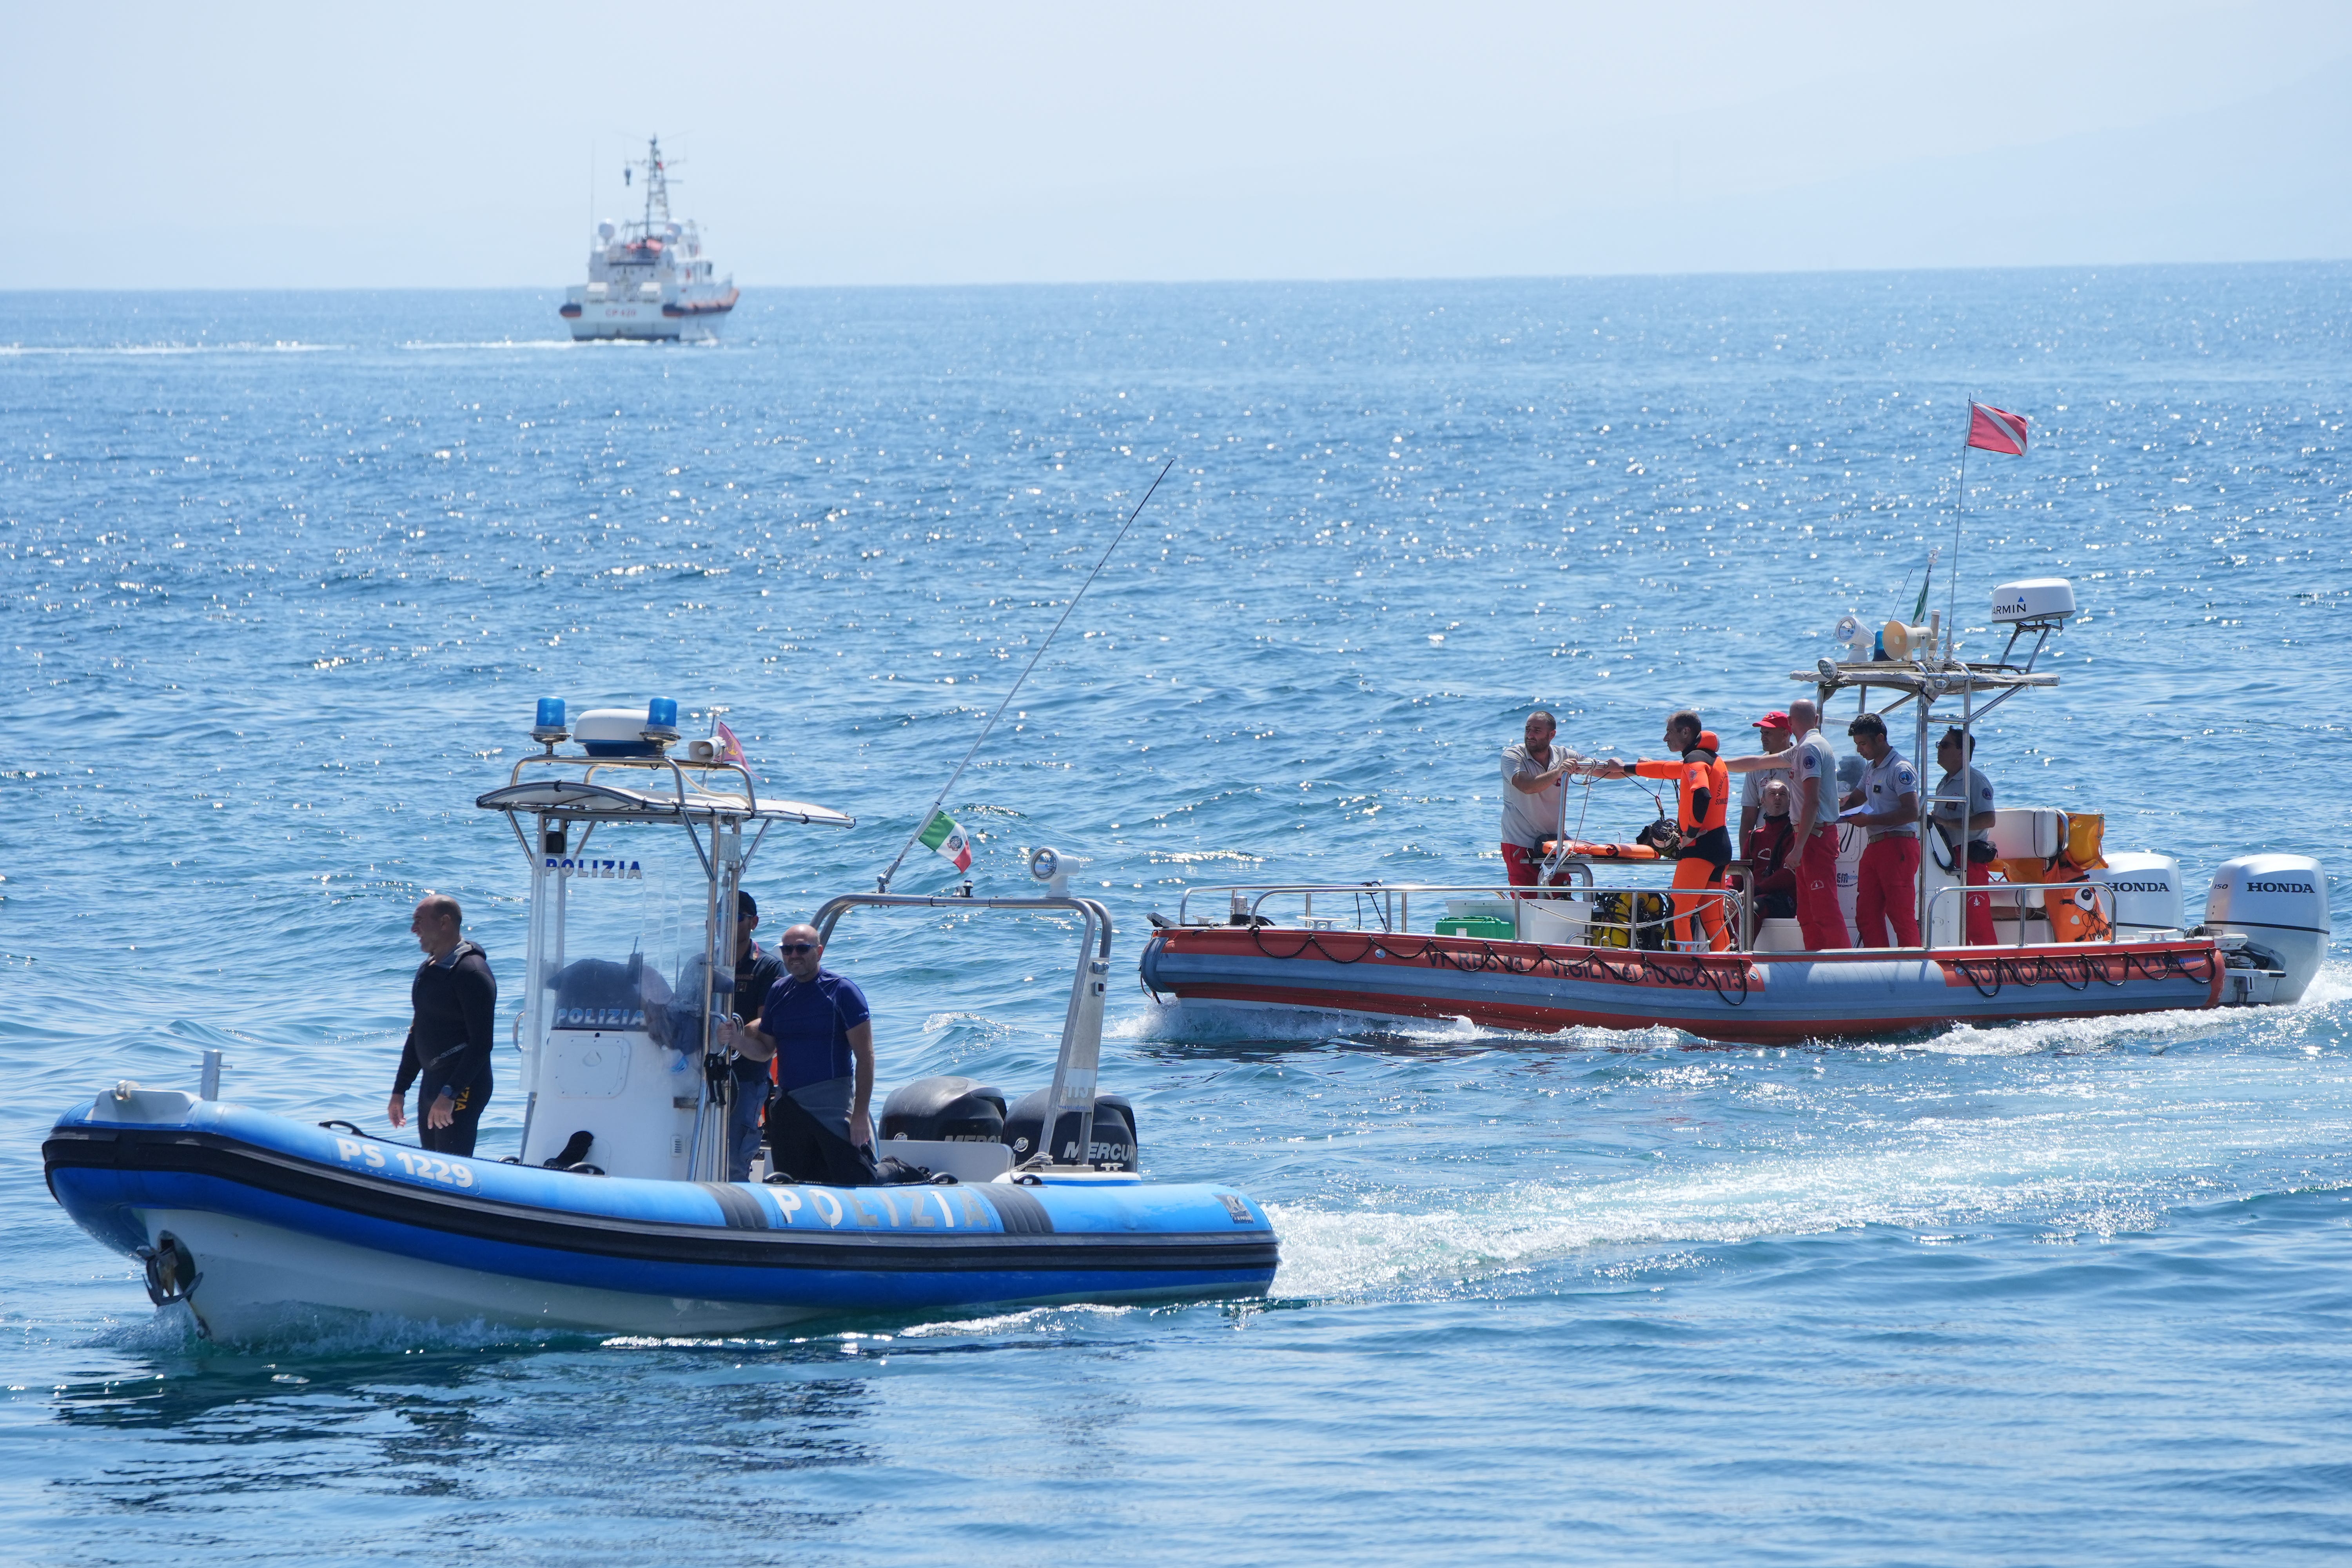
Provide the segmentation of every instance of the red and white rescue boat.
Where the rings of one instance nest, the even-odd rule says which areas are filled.
[[[1919,947],[1804,951],[1795,921],[1762,919],[1738,880],[1721,893],[1732,951],[1678,952],[1654,852],[1640,846],[1587,844],[1563,826],[1545,863],[1542,888],[1276,884],[1190,889],[1174,924],[1160,923],[1140,956],[1140,979],[1155,999],[1233,1025],[1235,1014],[1336,1015],[1344,1021],[1465,1019],[1480,1027],[1549,1033],[1581,1026],[1633,1030],[1668,1026],[1716,1043],[1769,1043],[1866,1037],[1943,1027],[2298,1002],[2315,977],[2332,934],[2326,877],[2317,860],[2296,854],[2253,854],[2227,861],[2212,876],[2200,923],[2187,922],[2178,859],[2156,851],[2105,852],[2103,819],[2080,812],[2011,807],[1999,811],[1990,835],[2002,879],[1973,890],[1990,902],[1996,942],[1971,946],[1964,938],[1965,861],[1953,865],[1922,801]],[[1852,692],[1863,710],[1914,718],[1919,756],[1937,705],[1965,731],[2020,690],[2054,686],[2058,677],[2032,668],[2047,638],[2074,610],[2069,585],[2047,579],[1997,589],[1992,615],[2013,629],[2000,662],[1967,664],[1935,653],[1940,628],[1905,628],[1888,643],[1925,656],[1820,665],[1793,678],[1815,684],[1825,722],[1834,697]],[[1840,882],[1848,921],[1863,834],[1844,828]],[[2009,659],[2027,633],[2036,641],[2021,666]]]

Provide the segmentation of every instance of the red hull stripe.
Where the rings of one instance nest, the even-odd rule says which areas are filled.
[[[1987,952],[1857,949],[1822,953],[1696,956],[1457,938],[1215,928],[1156,935],[1147,946],[1142,971],[1154,988],[1187,999],[1235,1001],[1307,1010],[1428,1018],[1466,1017],[1480,1026],[1548,1033],[1581,1026],[1618,1029],[1673,1028],[1730,1043],[1771,1043],[1971,1024],[2102,1016],[2219,1005],[2226,975],[2218,952],[2206,941],[2118,944],[2046,944]],[[1930,991],[1915,994],[1896,1016],[1802,1012],[1802,973],[1772,979],[1781,964],[1832,967],[1891,961],[1934,966],[1903,986],[1959,991],[1948,1005]],[[1441,987],[1394,988],[1406,976],[1444,976]],[[1523,1000],[1529,981],[1553,991],[1546,1001]],[[1267,972],[1298,965],[1298,984]],[[1160,958],[1180,960],[1181,975],[1161,969]],[[1560,983],[1588,988],[1581,995],[1558,994]],[[1832,987],[1849,1005],[1857,999],[1851,987]],[[2202,995],[2180,996],[2182,982],[2199,986]],[[1233,960],[1238,972],[1202,973]]]

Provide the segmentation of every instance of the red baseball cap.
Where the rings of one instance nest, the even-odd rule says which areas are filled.
[[[1773,710],[1753,723],[1753,727],[1762,730],[1787,730],[1791,728],[1790,718],[1786,710]]]

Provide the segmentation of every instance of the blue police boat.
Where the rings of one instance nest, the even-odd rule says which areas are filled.
[[[567,732],[559,703],[542,703],[535,752],[476,804],[508,817],[530,869],[526,984],[509,1021],[528,1096],[521,1154],[516,1161],[438,1154],[340,1122],[311,1124],[218,1100],[215,1053],[198,1093],[122,1083],[58,1118],[43,1147],[48,1188],[79,1225],[106,1245],[140,1259],[157,1305],[184,1300],[208,1335],[236,1341],[356,1313],[661,1336],[750,1332],[817,1317],[897,1315],[1065,1302],[1158,1302],[1262,1296],[1275,1275],[1278,1244],[1264,1207],[1222,1184],[1149,1184],[1139,1173],[1131,1109],[1095,1087],[1113,928],[1106,908],[1054,880],[1034,898],[851,894],[828,901],[814,922],[828,939],[844,914],[861,908],[1049,910],[1079,916],[1083,937],[1052,1082],[1006,1112],[1003,1096],[965,1079],[928,1079],[903,1086],[884,1104],[878,1150],[932,1180],[859,1188],[724,1179],[730,1075],[716,1045],[730,998],[737,886],[764,837],[777,825],[850,827],[854,819],[819,805],[763,796],[730,744],[677,739],[673,704],[589,711]]]

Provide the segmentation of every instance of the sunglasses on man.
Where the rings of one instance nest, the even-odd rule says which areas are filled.
[[[799,955],[812,953],[820,951],[820,944],[803,942],[779,944],[776,950],[780,954]]]

